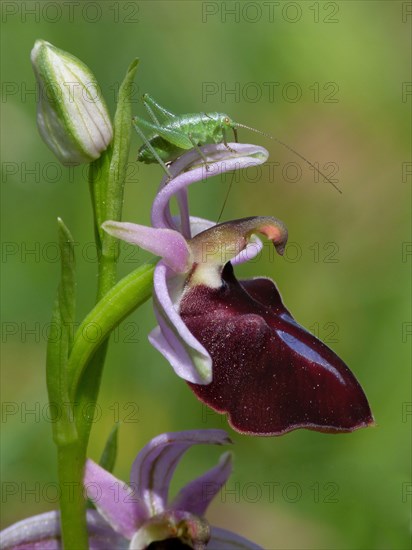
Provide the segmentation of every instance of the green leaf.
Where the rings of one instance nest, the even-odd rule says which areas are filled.
[[[53,436],[57,445],[68,445],[77,439],[73,408],[69,401],[69,397],[67,373],[68,359],[73,342],[75,315],[75,266],[73,238],[61,219],[59,217],[58,222],[59,244],[61,259],[61,275],[57,295],[53,309],[50,334],[48,339],[46,367],[46,376],[52,420]]]
[[[112,429],[107,440],[101,456],[99,462],[100,466],[109,472],[113,472],[116,460],[117,455],[118,441],[118,435],[119,425],[117,422]]]
[[[58,292],[58,298],[60,306],[61,315],[63,323],[67,330],[69,343],[69,352],[73,341],[75,320],[76,294],[75,267],[74,242],[71,234],[61,218],[58,218],[59,244],[61,256],[61,277]]]
[[[119,89],[117,109],[115,115],[114,122],[113,152],[111,158],[109,180],[107,192],[107,201],[108,207],[107,211],[108,219],[119,221],[122,209],[123,199],[123,191],[126,177],[131,137],[132,110],[131,95],[133,91],[133,81],[138,67],[139,59],[134,59],[130,65],[123,81]]]
[[[114,133],[106,198],[107,207],[106,212],[106,219],[120,220],[122,211],[124,188],[128,163],[131,138],[131,129],[132,113],[131,94],[133,90],[133,81],[136,73],[139,60],[135,59],[130,65],[123,81],[119,89],[117,108],[114,119]],[[112,242],[113,238],[106,234],[103,241],[109,243],[109,249]],[[118,241],[114,241],[117,248],[118,246]],[[113,254],[113,249],[108,251]]]
[[[82,374],[91,359],[96,357],[100,347],[118,324],[134,310],[152,296],[153,276],[154,268],[158,260],[156,259],[141,266],[118,282],[113,288],[109,290],[86,317],[77,330],[69,360],[68,368],[70,395],[78,402],[78,390],[80,381],[83,386],[85,381],[81,380]],[[90,338],[89,333],[92,329],[95,337]],[[93,376],[88,383],[93,384]]]

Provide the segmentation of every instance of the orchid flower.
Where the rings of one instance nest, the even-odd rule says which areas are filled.
[[[201,148],[208,166],[193,166],[199,158],[195,149],[184,155],[171,165],[173,179],[164,178],[152,207],[152,227],[111,221],[104,222],[103,228],[112,235],[146,249],[161,257],[154,274],[154,310],[159,324],[149,336],[151,344],[164,355],[179,376],[186,380],[198,398],[219,413],[227,413],[232,427],[239,432],[260,435],[279,435],[298,428],[304,428],[331,433],[348,432],[373,424],[373,417],[363,390],[345,363],[328,347],[297,323],[284,305],[274,282],[264,277],[239,282],[235,277],[232,266],[252,258],[260,251],[262,244],[255,236],[260,232],[272,241],[278,253],[282,254],[287,240],[287,230],[282,222],[273,217],[253,217],[219,224],[188,216],[187,186],[205,180],[210,176],[264,162],[269,154],[263,148],[244,144],[229,144],[229,149],[222,145],[209,145]],[[169,202],[175,195],[180,208],[180,217],[171,216]]]
[[[88,496],[94,503],[97,509],[87,511],[90,550],[124,549],[139,550],[160,550],[168,548],[180,549],[189,548],[199,550],[262,550],[259,546],[234,533],[209,525],[203,516],[210,502],[227,480],[231,472],[231,453],[224,453],[216,466],[183,487],[171,503],[168,497],[170,481],[177,465],[183,454],[194,445],[203,444],[225,445],[231,442],[224,430],[195,430],[163,434],[151,440],[138,454],[131,468],[131,482],[128,486],[91,460],[86,463],[84,485]],[[1,547],[5,550],[61,550],[60,522],[58,512],[50,512],[18,522],[1,533]]]

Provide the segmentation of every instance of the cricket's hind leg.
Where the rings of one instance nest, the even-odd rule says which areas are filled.
[[[141,117],[134,116],[132,120],[135,129],[138,134],[146,146],[163,169],[170,179],[173,177],[166,165],[150,142],[145,135],[141,129],[138,124],[140,124],[153,131],[153,125],[152,125],[143,119],[139,118]]]

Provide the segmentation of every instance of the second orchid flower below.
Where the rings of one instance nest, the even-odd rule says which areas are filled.
[[[139,452],[131,468],[130,484],[126,484],[91,460],[86,463],[83,488],[98,511],[88,509],[87,520],[90,550],[163,550],[167,549],[220,550],[263,550],[260,546],[231,531],[210,525],[204,517],[207,509],[213,499],[225,484],[232,471],[231,454],[224,453],[216,466],[186,484],[172,500],[169,494],[169,486],[175,470],[183,455],[195,445],[224,445],[232,443],[224,430],[194,430],[161,434],[154,438]],[[63,550],[59,513],[53,511],[28,518],[13,525],[0,533],[0,545],[3,550]]]
[[[228,413],[230,423],[238,432],[259,435],[279,435],[298,428],[304,428],[333,433],[347,432],[373,424],[373,417],[363,390],[347,366],[335,353],[296,322],[284,305],[273,281],[262,277],[239,282],[235,277],[232,265],[248,260],[259,252],[261,244],[254,234],[263,234],[272,241],[281,255],[287,242],[287,232],[283,223],[272,217],[254,217],[218,224],[188,216],[186,190],[187,186],[217,173],[265,161],[265,150],[248,145],[232,144],[237,153],[229,153],[220,146],[206,146],[202,151],[212,159],[208,171],[198,167],[178,175],[158,192],[152,212],[153,228],[133,224],[108,221],[102,227],[112,235],[140,246],[163,258],[157,266],[154,277],[154,306],[159,325],[151,334],[150,341],[168,360],[178,375],[185,379],[198,398],[218,412]],[[177,220],[170,215],[169,200],[175,193],[180,200],[181,216]],[[188,152],[186,163],[193,161]]]

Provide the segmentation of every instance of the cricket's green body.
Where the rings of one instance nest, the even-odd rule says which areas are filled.
[[[203,114],[190,114],[179,116],[163,121],[162,130],[169,130],[181,134],[183,138],[179,146],[166,139],[157,133],[154,133],[147,138],[149,143],[165,163],[171,162],[180,156],[186,151],[194,147],[210,143],[221,143],[225,141],[225,130],[230,129],[232,122],[226,114],[220,113],[213,113]],[[137,160],[141,162],[149,164],[158,162],[152,151],[145,142],[139,149]]]
[[[151,123],[137,116],[133,118],[134,127],[144,143],[139,150],[137,160],[147,164],[158,162],[169,176],[171,175],[166,165],[179,157],[185,152],[193,148],[197,149],[200,155],[206,163],[206,159],[198,147],[202,145],[223,143],[227,146],[226,135],[227,131],[231,129],[237,142],[237,133],[236,128],[241,125],[236,124],[225,113],[202,113],[179,115],[175,115],[158,104],[146,93],[143,97],[143,103],[152,121]],[[149,138],[144,135],[142,128],[151,131]]]

